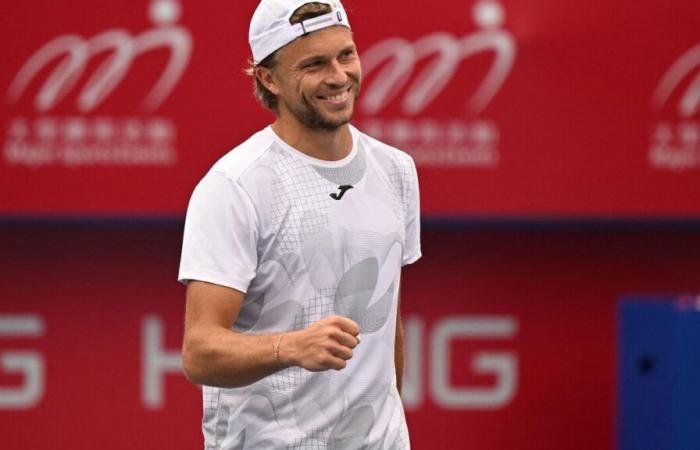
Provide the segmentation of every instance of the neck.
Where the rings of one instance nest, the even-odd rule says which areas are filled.
[[[278,116],[277,120],[272,124],[272,128],[275,132],[284,142],[307,155],[317,159],[329,161],[337,161],[342,159],[348,155],[352,148],[352,137],[349,129],[349,125],[344,125],[334,130],[312,129],[307,127],[295,120],[287,118],[283,116]]]

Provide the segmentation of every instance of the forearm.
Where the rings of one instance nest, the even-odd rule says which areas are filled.
[[[249,335],[232,331],[221,327],[207,326],[189,330],[183,346],[183,364],[188,378],[194,383],[212,386],[225,387],[237,387],[249,385],[290,365],[278,359],[278,346],[281,334]]]
[[[183,345],[183,364],[188,377],[193,383],[223,387],[239,387],[248,385],[287,367],[298,366],[309,371],[340,370],[346,368],[346,361],[352,357],[352,349],[358,345],[359,326],[352,320],[338,316],[331,316],[320,320],[303,330],[292,331],[280,334],[250,335],[234,332],[224,327],[211,324],[186,327],[185,337]]]

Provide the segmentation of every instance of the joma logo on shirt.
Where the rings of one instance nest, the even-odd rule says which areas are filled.
[[[340,193],[332,193],[330,194],[331,198],[332,198],[336,200],[340,200],[344,195],[346,191],[353,188],[353,186],[349,185],[343,185],[339,186]]]

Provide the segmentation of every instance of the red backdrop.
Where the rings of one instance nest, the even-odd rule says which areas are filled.
[[[545,218],[699,218],[700,123],[697,115],[700,3],[689,0],[647,2],[468,0],[405,8],[405,2],[346,0],[365,69],[365,82],[355,121],[360,128],[412,153],[419,165],[424,215],[432,217]],[[163,0],[129,2],[42,1],[0,4],[0,48],[4,56],[0,76],[0,217],[183,216],[192,187],[217,158],[273,119],[251,99],[251,81],[242,73],[247,55],[247,23],[257,1],[191,3]],[[612,450],[614,422],[614,304],[620,294],[698,291],[700,238],[696,230],[483,230],[427,231],[422,261],[406,272],[404,289],[408,360],[405,398],[414,448],[551,449]],[[184,291],[175,281],[181,234],[177,227],[4,226],[0,235],[0,269],[8,281],[0,300],[0,435],[3,448],[200,448],[200,396],[178,370]]]
[[[696,181],[700,164],[700,124],[698,120],[700,44],[696,17],[700,16],[700,3],[694,0],[630,2],[541,0],[533,3],[510,0],[440,1],[424,7],[406,7],[405,2],[346,0],[364,64],[365,82],[355,121],[362,129],[412,153],[419,164],[423,190],[423,210],[427,215],[506,216],[696,217],[700,211],[700,188]],[[120,2],[8,2],[0,7],[0,48],[4,56],[0,75],[2,143],[0,215],[182,215],[193,186],[215,159],[273,119],[251,99],[251,81],[242,73],[248,54],[246,29],[257,0],[200,4],[170,0],[136,1],[127,8]]]
[[[454,231],[438,230],[424,234],[425,258],[404,272],[403,310],[407,328],[407,370],[404,394],[413,446],[417,449],[437,448],[511,450],[612,450],[615,410],[615,302],[622,293],[698,292],[700,271],[696,256],[700,250],[700,234],[696,231]],[[13,228],[5,225],[0,234],[0,269],[8,281],[0,299],[0,362],[19,353],[40,361],[39,389],[25,399],[29,409],[6,406],[11,392],[28,391],[28,370],[13,372],[0,365],[0,443],[5,450],[33,448],[109,449],[202,448],[200,393],[184,379],[177,363],[184,311],[184,288],[175,282],[181,234],[179,227],[121,228]],[[7,320],[19,315],[40,322],[41,328],[31,336],[10,330]],[[480,374],[473,364],[483,357],[507,361],[500,372],[491,368]]]

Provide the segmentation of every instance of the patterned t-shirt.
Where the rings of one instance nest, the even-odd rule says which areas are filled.
[[[396,387],[394,352],[398,292],[401,267],[420,258],[419,194],[415,166],[411,157],[350,127],[354,145],[345,159],[331,162],[314,159],[289,146],[268,126],[219,160],[195,188],[187,213],[179,280],[202,280],[236,289],[247,294],[233,330],[246,333],[273,333],[303,329],[330,315],[346,316],[360,325],[360,342],[344,370],[313,372],[297,367],[287,368],[246,387],[234,388],[203,387],[204,409],[203,429],[206,449],[410,449],[403,408]]]

